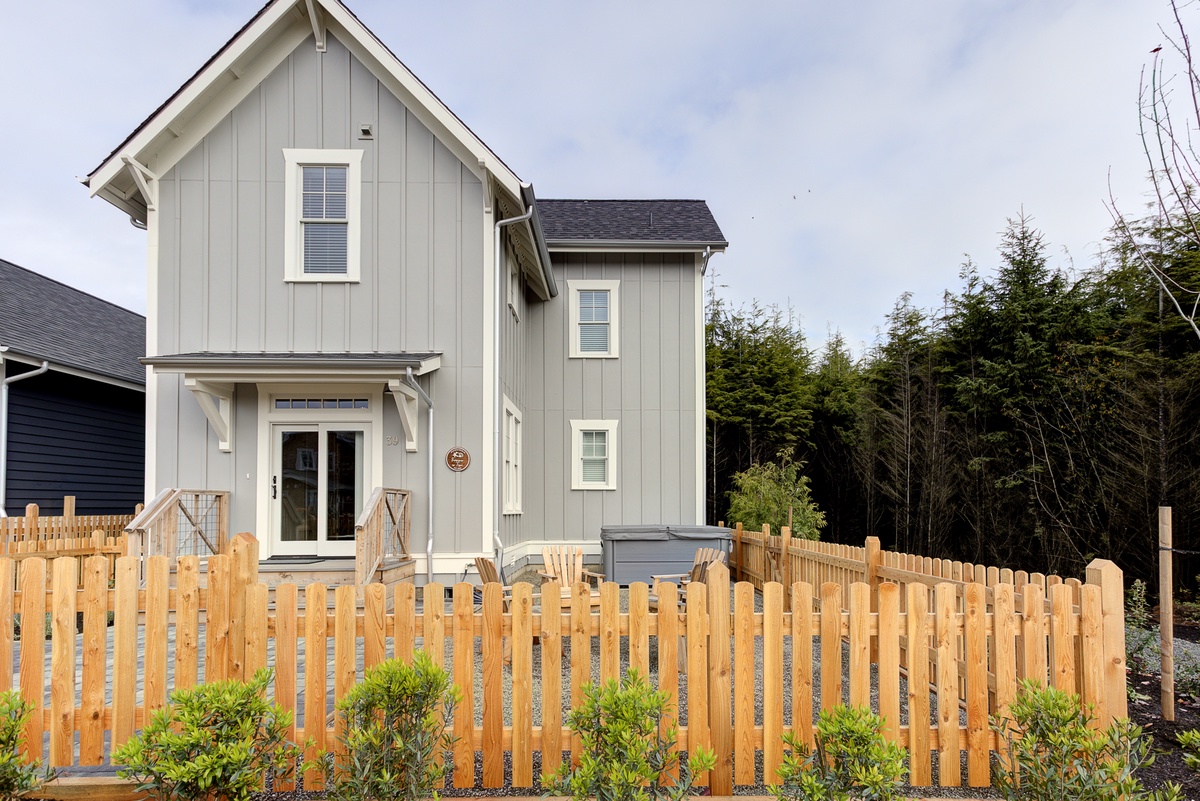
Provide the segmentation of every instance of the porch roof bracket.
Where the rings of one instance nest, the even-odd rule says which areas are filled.
[[[400,418],[405,437],[405,447],[407,452],[414,452],[418,450],[417,444],[418,432],[418,396],[415,390],[409,386],[401,379],[388,379],[388,388],[394,398]]]
[[[128,169],[145,202],[148,211],[156,211],[157,201],[157,184],[158,176],[131,156],[125,155],[120,158]]]
[[[223,452],[231,452],[232,416],[232,401],[233,391],[231,386],[203,381],[192,378],[185,378],[185,387],[191,391],[217,437],[219,449]]]

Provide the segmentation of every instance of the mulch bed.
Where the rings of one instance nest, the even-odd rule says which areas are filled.
[[[1163,720],[1161,714],[1161,687],[1158,675],[1133,676],[1132,685],[1135,690],[1148,698],[1141,701],[1130,700],[1129,711],[1132,721],[1143,728],[1144,732],[1153,738],[1152,751],[1156,757],[1154,763],[1140,771],[1138,775],[1148,789],[1158,789],[1168,782],[1175,782],[1183,787],[1185,799],[1200,799],[1200,774],[1187,767],[1183,760],[1183,751],[1177,740],[1178,732],[1200,728],[1200,705],[1193,699],[1176,698],[1175,711],[1176,720],[1172,722]],[[1174,627],[1175,638],[1200,643],[1200,625],[1178,625]]]

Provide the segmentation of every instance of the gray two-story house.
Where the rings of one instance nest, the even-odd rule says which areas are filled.
[[[383,45],[345,6],[335,0],[272,0],[188,81],[87,176],[87,187],[145,227],[148,253],[146,498],[168,488],[211,488],[230,492],[229,526],[259,536],[262,556],[333,559],[354,554],[355,520],[377,486],[409,490],[416,574],[443,580],[460,575],[471,557],[503,551],[506,565],[537,555],[545,542],[580,544],[597,553],[601,525],[704,522],[704,357],[702,277],[710,256],[727,245],[704,201],[539,200],[525,183]]]

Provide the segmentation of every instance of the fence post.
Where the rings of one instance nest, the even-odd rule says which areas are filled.
[[[1100,586],[1101,592],[1103,643],[1103,678],[1106,703],[1104,709],[1107,720],[1099,721],[1106,726],[1113,718],[1128,717],[1127,698],[1123,571],[1110,560],[1095,559],[1086,567],[1086,580],[1088,584]]]
[[[731,726],[731,641],[729,574],[724,565],[717,563],[710,567],[706,578],[709,628],[708,670],[709,676],[709,724],[711,745],[717,756],[716,766],[710,774],[710,786],[713,795],[731,795],[733,787],[733,734]]]
[[[1158,509],[1159,531],[1159,593],[1161,692],[1160,699],[1162,715],[1165,721],[1175,721],[1174,696],[1173,594],[1173,555],[1172,508],[1161,505]]]
[[[870,588],[870,606],[872,614],[877,614],[879,610],[879,591],[880,581],[878,572],[881,562],[881,556],[880,541],[878,537],[866,537],[865,546],[864,565],[866,580]],[[871,663],[877,664],[879,660],[879,651],[878,638],[871,639],[870,658]]]
[[[38,504],[35,503],[26,505],[25,520],[25,534],[20,538],[26,542],[37,539],[39,531],[39,508]],[[16,551],[27,550],[36,550],[24,545],[18,545]]]
[[[735,524],[734,533],[735,580],[740,582],[744,578],[743,555],[743,544],[742,540],[743,528],[743,524],[739,522]]]
[[[780,556],[781,568],[781,582],[785,588],[789,588],[793,582],[790,552],[792,536],[791,535],[791,527],[785,526],[781,528],[781,552]],[[790,592],[785,592],[785,601],[787,611],[790,611]]]

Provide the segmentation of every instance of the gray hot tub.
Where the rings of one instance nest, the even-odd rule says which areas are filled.
[[[603,570],[606,580],[625,585],[639,581],[650,583],[652,575],[682,574],[690,572],[697,549],[707,547],[717,548],[729,554],[731,545],[731,529],[722,527],[693,525],[625,525],[602,527]]]

